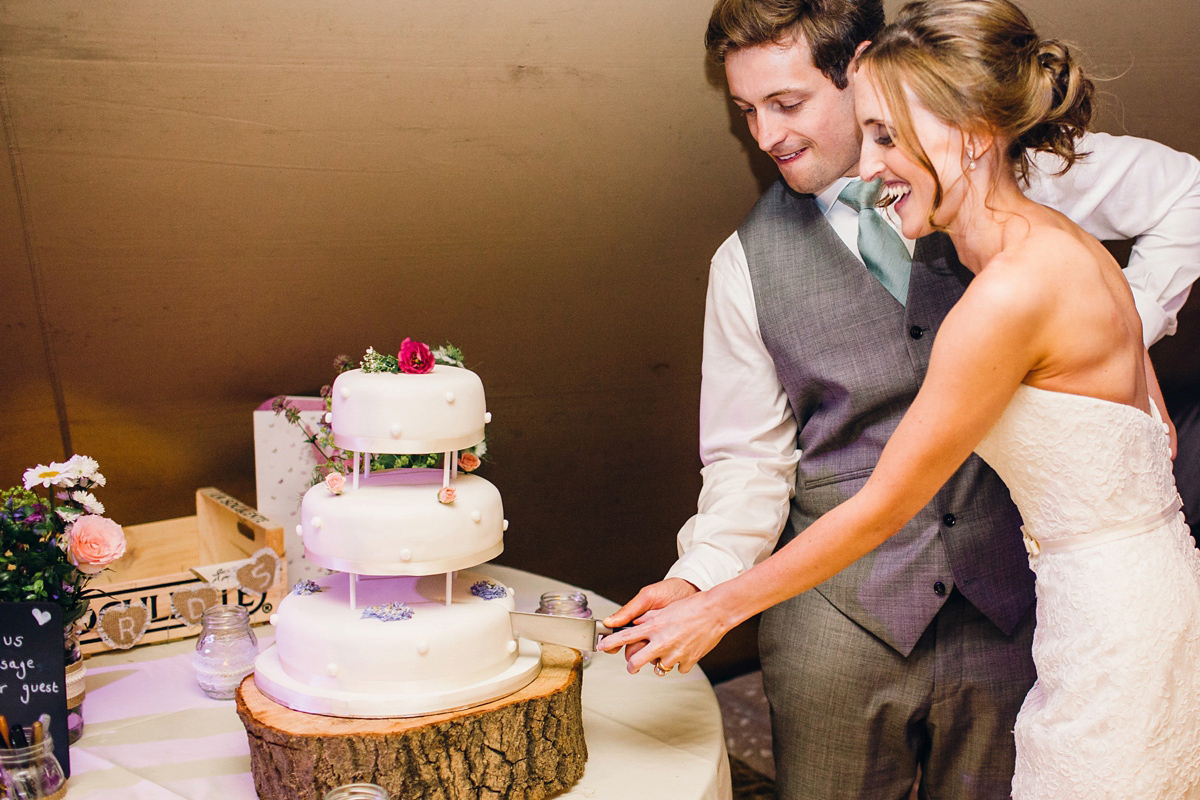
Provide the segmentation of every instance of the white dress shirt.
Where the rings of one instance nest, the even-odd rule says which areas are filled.
[[[696,513],[677,534],[680,558],[666,576],[686,579],[702,590],[739,575],[772,553],[788,516],[798,460],[797,425],[772,360],[762,340],[745,253],[736,231],[720,246],[711,263],[704,330],[700,419],[700,449],[703,483]],[[1089,133],[1080,143],[1079,151],[1091,153],[1061,177],[1050,174],[1059,166],[1053,157],[1040,156],[1027,195],[1059,210],[1100,240],[1137,239],[1125,273],[1132,288],[1147,345],[1175,330],[1177,313],[1200,272],[1200,160],[1148,140]],[[818,207],[850,251],[857,257],[857,213],[836,198],[849,179],[841,179],[816,197]]]

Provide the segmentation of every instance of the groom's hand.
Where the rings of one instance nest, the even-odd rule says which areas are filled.
[[[636,596],[616,612],[603,620],[603,624],[613,629],[631,624],[638,625],[638,619],[648,611],[663,608],[679,600],[697,593],[699,589],[691,583],[681,578],[669,578],[662,581],[643,587]],[[646,644],[643,640],[626,645],[625,656],[627,661]],[[598,648],[605,651],[604,643],[602,638]]]

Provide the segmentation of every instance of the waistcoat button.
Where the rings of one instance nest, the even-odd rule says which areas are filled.
[[[925,330],[922,327],[914,325],[910,329],[909,333],[911,338],[915,339],[921,339]]]
[[[935,594],[940,597],[945,596],[946,592],[946,587],[944,583],[940,581],[936,581],[933,587]]]
[[[951,513],[948,513],[943,516],[943,522],[947,527],[951,527],[955,525],[957,521],[955,515]]]

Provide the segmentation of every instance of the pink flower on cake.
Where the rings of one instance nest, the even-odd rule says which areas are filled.
[[[474,453],[468,452],[462,452],[458,459],[458,464],[459,468],[466,472],[472,472],[480,466],[481,460]]]
[[[398,356],[399,367],[402,372],[410,374],[425,374],[432,370],[435,362],[431,350],[425,343],[413,341],[409,338],[405,338],[402,342]]]
[[[334,471],[328,474],[325,479],[325,483],[329,491],[335,495],[340,495],[344,489],[345,479],[342,473]]]
[[[125,537],[121,526],[109,519],[96,515],[86,515],[77,519],[71,526],[67,534],[67,552],[72,563],[82,572],[89,574],[96,574],[125,554],[126,546]]]
[[[450,504],[456,501],[456,489],[452,487],[442,487],[438,493],[438,501],[444,504]]]

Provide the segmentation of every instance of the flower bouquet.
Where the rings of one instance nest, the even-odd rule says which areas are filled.
[[[63,621],[69,633],[88,610],[90,594],[86,589],[88,581],[123,555],[126,547],[124,532],[118,524],[103,516],[104,508],[90,490],[106,484],[96,461],[86,456],[75,455],[65,462],[34,466],[23,474],[23,485],[0,492],[0,602],[54,602],[62,608]],[[43,496],[37,492],[38,488],[49,490]]]
[[[331,423],[332,385],[325,385],[321,390],[326,412],[315,431],[303,422],[299,409],[285,396],[276,396],[272,402],[272,409],[304,432],[305,438],[317,452],[317,464],[310,479],[313,485],[324,481],[335,494],[340,493],[344,484],[344,476],[353,472],[353,455],[334,445]],[[366,372],[380,372],[422,374],[430,372],[436,364],[464,368],[462,351],[450,344],[431,349],[424,343],[405,338],[396,355],[380,353],[369,347],[357,367]],[[438,467],[444,454],[372,454],[370,468],[372,472],[404,467]],[[464,472],[471,472],[479,467],[486,452],[486,441],[459,452],[457,467]],[[338,374],[356,368],[350,357],[343,355],[334,360],[334,367]],[[453,494],[438,495],[442,502],[453,502]]]

